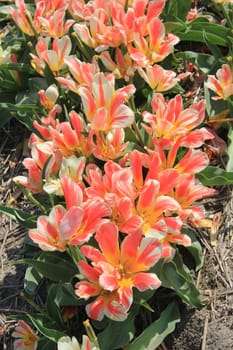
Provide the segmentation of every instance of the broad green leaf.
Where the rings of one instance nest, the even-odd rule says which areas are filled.
[[[128,317],[125,321],[121,322],[120,322],[109,320],[108,324],[104,330],[104,331],[98,334],[98,340],[100,347],[101,350],[109,350],[109,349],[113,350],[121,348],[132,340],[135,332],[135,318],[139,308],[138,306],[135,306],[133,310],[130,312]]]
[[[168,335],[174,331],[176,325],[180,320],[179,309],[176,303],[174,302],[169,304],[167,308],[162,312],[159,319],[154,322],[141,333],[127,348],[127,350],[154,350],[158,348],[158,347],[164,340]]]
[[[138,141],[134,131],[130,128],[128,127],[124,129],[125,133],[125,141],[129,141],[130,143],[137,144]]]
[[[223,37],[219,35],[217,35],[207,31],[208,28],[204,28],[206,29],[188,29],[187,32],[180,32],[176,33],[182,41],[189,41],[200,42],[205,43],[206,41],[207,40],[212,43],[216,45],[218,45],[226,47],[229,45],[229,42],[226,37]]]
[[[203,18],[198,19],[184,25],[173,23],[166,23],[166,28],[172,29],[173,28],[172,32],[178,36],[182,41],[188,41],[201,42],[206,44],[207,42],[213,45],[217,45],[227,47],[229,46],[229,41],[228,37],[230,36],[230,29],[223,26],[217,24],[209,23],[207,19]]]
[[[51,253],[45,252],[40,255],[37,260],[33,259],[21,259],[15,262],[18,264],[27,264],[33,267],[41,274],[46,278],[50,279],[51,281],[60,282],[69,282],[78,271],[78,270],[72,262],[68,261],[67,257],[63,257],[55,253]]]
[[[208,167],[201,171],[200,173],[196,174],[196,176],[204,185],[214,187],[212,186],[232,185],[233,183],[233,172],[228,172],[221,168],[212,166],[208,166]]]
[[[21,210],[4,206],[0,205],[0,212],[1,212],[7,215],[19,223],[23,226],[27,228],[34,228],[36,225],[37,216],[30,214]]]
[[[30,266],[26,269],[26,272],[24,278],[24,290],[25,290],[27,294],[32,295],[34,294],[41,281],[43,277],[36,269]]]
[[[36,133],[39,137],[38,131],[34,128],[33,123],[35,119],[32,113],[17,112],[19,113],[13,115],[21,124],[25,125],[26,128],[32,132]]]
[[[146,307],[144,308],[151,310],[149,311],[154,311],[150,308],[152,307],[146,302],[150,299],[151,299],[156,291],[157,290],[153,290],[149,289],[143,292],[139,291],[140,290],[135,289],[134,294],[134,301],[135,303],[141,305],[139,306]]]
[[[35,107],[31,110],[34,112],[35,110],[40,111],[40,107],[36,106],[39,101],[38,93],[37,91],[29,90],[24,90],[26,91],[21,91],[17,93],[16,98],[16,103],[19,107],[20,106],[30,105]],[[20,112],[24,112],[21,108]],[[27,111],[28,113],[27,109],[25,112]]]
[[[166,5],[163,11],[163,17],[167,20],[170,18],[177,18],[180,20],[185,20],[187,13],[190,9],[191,8],[192,0],[187,0],[183,1],[177,0],[171,0],[166,2]]]
[[[12,80],[11,77],[3,76],[5,77],[1,76],[0,77],[0,86],[3,86],[5,91],[9,92],[10,90],[10,92],[14,91],[14,92],[18,91],[19,87],[18,86],[15,82],[15,81]]]
[[[40,314],[28,314],[28,316],[33,324],[39,332],[52,341],[56,343],[57,343],[58,339],[63,336],[66,335],[64,332],[57,330],[57,326],[56,325],[48,316]]]
[[[202,248],[200,243],[196,237],[194,233],[187,229],[183,229],[183,232],[190,237],[192,242],[191,246],[187,247],[184,248],[187,249],[193,257],[195,261],[196,265],[196,271],[198,271],[201,265],[202,252]]]
[[[210,41],[209,42],[208,38],[207,36],[205,43],[209,50],[211,54],[211,55],[215,60],[223,58],[222,57],[222,52],[219,46],[218,46],[214,44]],[[205,39],[205,35],[204,33],[204,37]]]
[[[34,73],[34,71],[31,65],[30,64],[22,63],[8,63],[4,64],[1,64],[0,67],[0,71],[6,71],[15,70],[30,73]]]
[[[233,170],[233,129],[232,125],[229,125],[228,136],[228,150],[227,148],[228,160],[226,166],[226,171],[228,172],[232,172]]]
[[[29,112],[38,112],[42,109],[34,104],[16,104],[1,102],[0,105],[0,109],[6,109],[12,112],[20,112],[24,113]]]
[[[5,17],[6,16],[9,20],[9,5],[1,5],[0,8],[0,15]]]
[[[174,290],[177,295],[185,302],[192,306],[197,307],[201,307],[202,305],[200,298],[200,293],[196,288],[194,282],[192,278],[189,270],[185,264],[184,264],[180,255],[177,251],[176,254],[172,261],[168,263],[164,262],[160,263],[161,264],[156,264],[153,270],[161,281],[163,286],[170,289]]]
[[[77,297],[74,292],[74,289],[71,283],[60,283],[56,285],[56,293],[55,300],[58,305],[63,306],[73,306],[82,305],[85,303],[84,299]]]
[[[40,339],[40,341],[39,341],[37,346],[37,350],[56,350],[57,348],[55,344],[53,343],[55,342],[53,342],[48,339]]]
[[[56,300],[57,292],[57,284],[53,284],[49,287],[48,291],[46,305],[47,310],[48,314],[56,323],[58,327],[58,328],[62,328],[64,326],[64,322],[61,313],[61,309],[59,303],[57,303],[57,298]]]

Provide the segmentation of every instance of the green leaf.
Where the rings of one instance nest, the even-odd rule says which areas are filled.
[[[192,306],[197,307],[201,307],[202,305],[200,298],[200,293],[196,288],[194,282],[192,278],[189,270],[185,264],[184,264],[180,255],[177,251],[176,254],[172,261],[168,263],[164,262],[159,264],[156,264],[153,270],[161,281],[163,286],[170,289],[174,290],[179,297],[185,302]]]
[[[166,26],[167,27],[173,28],[172,32],[178,36],[182,41],[192,41],[196,42],[209,43],[213,45],[217,45],[225,47],[229,47],[229,41],[228,36],[230,36],[230,29],[226,27],[221,26],[217,24],[209,23],[207,19],[200,18],[196,20],[181,26],[182,25],[176,25],[175,23],[171,24],[167,23]]]
[[[125,139],[126,143],[128,141],[131,143],[137,144],[138,143],[138,139],[137,138],[134,131],[130,128],[128,127],[124,129],[125,133]]]
[[[138,306],[135,306],[133,310],[129,313],[128,317],[125,321],[121,322],[114,321],[110,320],[104,331],[98,334],[98,340],[100,347],[101,350],[107,350],[111,349],[112,350],[121,348],[132,340],[135,332],[135,325],[134,323],[136,315],[138,310]],[[136,349],[138,348],[133,348]]]
[[[12,112],[20,112],[24,113],[29,112],[39,112],[40,110],[40,108],[34,104],[17,104],[7,103],[1,102],[0,105],[0,109],[6,109]]]
[[[59,254],[47,252],[42,252],[37,260],[33,259],[21,259],[15,262],[18,264],[27,264],[33,267],[41,274],[46,278],[50,279],[51,281],[60,282],[69,282],[78,271],[75,265],[71,262],[66,257]]]
[[[57,284],[53,284],[49,287],[48,292],[48,294],[46,304],[47,311],[49,316],[55,321],[58,327],[58,328],[62,328],[64,326],[64,322],[61,314],[59,302],[58,304],[56,296],[57,296]]]
[[[229,125],[228,136],[228,141],[229,139],[227,152],[228,156],[228,159],[226,167],[226,171],[228,172],[232,172],[233,170],[233,130],[232,125]]]
[[[189,230],[184,228],[183,231],[184,233],[190,237],[192,242],[191,246],[187,247],[185,247],[190,253],[193,257],[195,261],[196,265],[196,271],[198,271],[201,266],[202,254],[202,248],[200,243],[194,234],[194,233]]]
[[[1,212],[7,215],[19,223],[23,226],[27,228],[34,228],[36,225],[37,216],[33,215],[18,209],[7,207],[0,205],[0,212]]]
[[[56,328],[57,326],[56,325],[48,316],[40,314],[28,314],[28,316],[33,324],[39,332],[52,341],[56,343],[57,343],[58,339],[63,336],[66,335],[65,333],[57,330]]]
[[[8,16],[6,17],[9,18],[9,5],[1,5],[0,8],[0,15]]]
[[[165,8],[163,12],[163,17],[166,19],[173,18],[177,19],[176,18],[180,19],[185,20],[187,13],[190,9],[191,8],[192,0],[187,0],[183,1],[177,0],[169,0],[171,1],[167,1],[166,4]]]
[[[26,271],[24,279],[24,290],[25,290],[27,294],[31,295],[34,294],[41,281],[43,277],[36,269],[30,266],[26,269]]]
[[[56,295],[55,299],[57,304],[61,306],[73,306],[82,305],[85,303],[84,299],[80,298],[77,297],[74,292],[74,289],[71,283],[66,283],[60,284],[62,283],[58,284],[57,285]]]
[[[55,350],[56,348],[54,342],[51,341],[47,339],[40,339],[39,343],[38,341],[37,349],[40,350]]]
[[[174,331],[176,325],[180,320],[179,310],[177,305],[174,301],[173,303],[169,304],[167,308],[162,312],[160,318],[154,322],[141,333],[127,348],[127,350],[155,350],[164,340],[167,336]]]
[[[232,185],[233,183],[233,172],[228,172],[221,168],[212,166],[208,166],[208,167],[201,171],[200,173],[196,174],[196,176],[204,185],[214,187],[212,186]]]
[[[4,64],[1,64],[0,67],[0,71],[6,71],[15,70],[30,73],[34,73],[34,71],[31,65],[30,64],[22,63],[8,63]]]

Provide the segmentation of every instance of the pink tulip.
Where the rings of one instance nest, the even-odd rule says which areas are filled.
[[[71,19],[65,21],[66,11],[64,8],[58,8],[60,9],[54,11],[50,16],[39,16],[38,19],[40,22],[42,29],[42,34],[48,36],[52,38],[60,38],[64,36],[68,32],[70,28],[75,22],[75,21]]]
[[[106,75],[103,73],[96,73],[93,78],[91,89],[84,86],[82,86],[78,89],[82,102],[84,111],[88,121],[90,122],[91,129],[98,131],[110,131],[115,128],[124,128],[130,126],[134,120],[134,112],[123,103],[128,100],[135,91],[135,87],[131,84],[119,89],[115,90],[115,79],[112,74]]]
[[[85,280],[79,282],[75,285],[76,291],[75,291],[78,296],[87,300],[92,297],[96,297],[95,301],[87,305],[86,309],[89,316],[94,319],[102,320],[104,315],[114,320],[124,320],[133,301],[133,288],[143,291],[150,289],[156,289],[160,286],[160,282],[157,276],[153,273],[148,272],[152,266],[154,266],[161,256],[161,248],[158,240],[143,237],[139,234],[128,235],[119,246],[119,234],[117,228],[112,222],[101,224],[98,229],[95,237],[100,249],[100,250],[87,245],[80,248],[82,252],[92,263],[91,267],[88,263],[81,261],[77,264]]]
[[[175,72],[171,70],[166,70],[164,69],[160,66],[156,64],[155,65],[146,67],[145,71],[140,67],[139,66],[138,71],[141,76],[150,87],[151,89],[155,89],[157,93],[158,92],[161,92],[166,91],[170,89],[175,86],[180,79],[177,77]]]
[[[26,323],[22,320],[19,320],[18,323],[12,335],[15,338],[14,343],[14,350],[35,350],[37,349],[38,339],[39,339],[32,328]]]
[[[206,83],[205,86],[215,92],[218,96],[211,97],[215,100],[221,99],[225,100],[229,98],[229,97],[233,95],[233,71],[229,64],[223,64],[222,66],[217,72],[215,78],[213,75],[209,75]]]
[[[38,93],[40,100],[41,105],[45,107],[47,110],[51,110],[54,107],[59,95],[58,89],[55,84],[51,84],[46,90],[39,90]]]
[[[15,2],[16,8],[10,7],[8,8],[11,15],[17,26],[26,34],[30,36],[34,36],[40,32],[38,28],[32,28],[33,20],[32,16],[28,9],[27,8],[25,3],[24,0],[16,0]]]
[[[165,27],[161,20],[157,18],[153,18],[148,24],[148,36],[145,38],[141,32],[134,32],[133,39],[133,43],[128,45],[128,50],[131,57],[138,65],[142,67],[146,67],[155,63],[160,62],[171,53],[173,52],[174,46],[179,42],[179,38],[175,35],[170,33],[166,35],[165,31]]]
[[[117,128],[119,129],[113,129],[109,132],[104,134],[101,132],[96,132],[91,129],[89,133],[89,135],[88,139],[90,140],[91,144],[91,148],[92,152],[96,158],[107,161],[108,160],[112,160],[117,159],[123,157],[126,152],[125,150],[126,148],[129,144],[129,142],[124,143],[124,140],[125,134],[123,129]]]
[[[184,109],[181,95],[177,95],[168,101],[166,101],[163,95],[159,93],[154,93],[151,103],[153,113],[147,112],[148,111],[143,112],[143,120],[149,125],[144,125],[145,128],[162,148],[170,148],[176,142],[182,138],[183,142],[183,146],[186,142],[186,147],[190,147],[193,142],[202,139],[201,146],[205,139],[214,137],[204,128],[198,130],[200,131],[195,131],[191,130],[198,126],[203,122],[205,115],[204,102],[203,100],[197,103],[193,103],[189,108]],[[196,145],[195,147],[200,147]]]
[[[51,50],[49,47],[50,39],[47,37],[39,37],[37,43],[36,47],[36,51],[37,55],[32,53],[30,54],[32,58],[31,63],[33,67],[39,74],[44,75],[43,71],[47,63],[51,70],[51,71],[56,72],[60,70],[64,67],[65,63],[64,59],[68,56],[71,50],[71,42],[70,37],[66,35],[61,38],[56,38],[53,40]]]
[[[67,245],[79,245],[89,240],[92,235],[96,232],[98,225],[106,221],[105,217],[108,217],[110,213],[109,207],[104,202],[97,198],[91,201],[83,201],[83,193],[79,185],[66,175],[61,180],[62,189],[64,194],[67,209],[60,205],[54,206],[48,216],[40,216],[37,221],[37,228],[30,230],[29,235],[32,240],[39,245],[42,250],[52,250],[65,251]]]

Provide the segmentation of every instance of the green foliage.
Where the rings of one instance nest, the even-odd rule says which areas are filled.
[[[176,303],[174,302],[168,305],[166,309],[162,312],[159,319],[153,323],[143,331],[143,333],[138,336],[127,348],[127,350],[146,350],[144,349],[150,350],[154,350],[158,348],[158,347],[164,340],[168,335],[174,331],[176,325],[180,320],[179,309]]]
[[[233,175],[233,129],[232,124],[230,124],[228,132],[228,150],[227,148],[228,160],[226,166],[226,170],[227,172],[231,172]]]
[[[62,282],[70,282],[71,280],[78,271],[76,267],[75,267],[73,263],[65,254],[61,254],[57,252],[52,253],[50,252],[42,252],[37,259],[21,259],[15,262],[18,264],[26,264],[31,266],[35,268],[37,272],[41,274],[46,278],[50,279],[51,281]]]
[[[197,42],[207,44],[209,43],[213,45],[218,45],[224,47],[228,47],[230,43],[230,37],[231,33],[229,28],[212,23],[209,23],[208,19],[201,17],[187,23],[173,22],[167,22],[166,27],[168,31],[171,31],[179,37],[182,41],[186,41]]]
[[[161,260],[153,269],[157,274],[162,283],[162,286],[170,289],[174,290],[177,295],[185,302],[190,305],[196,307],[201,307],[202,304],[199,291],[197,290],[189,269],[184,263],[181,255],[177,251],[175,256],[172,261],[168,262]]]
[[[204,169],[204,170],[197,174],[197,178],[204,184],[208,186],[217,186],[232,185],[233,183],[233,172],[228,172],[221,168],[220,167],[208,166],[208,167]]]
[[[191,245],[185,248],[191,254],[195,261],[196,269],[197,272],[201,266],[202,250],[201,244],[200,243],[195,235],[191,230],[184,228],[183,229],[183,233],[184,233],[190,237],[192,242]]]
[[[132,311],[130,311],[129,315],[125,321],[123,322],[117,322],[109,320],[103,331],[98,334],[98,340],[101,350],[106,350],[111,349],[113,350],[118,349],[129,343],[133,338],[135,333],[135,318],[137,314],[138,310],[137,306],[134,307]]]
[[[181,1],[177,0],[170,0],[172,1],[167,1],[166,4],[165,8],[163,12],[163,16],[167,22],[168,20],[174,19],[180,22],[181,20],[185,20],[187,14],[190,9],[192,4],[192,0]]]
[[[49,317],[54,321],[55,321],[58,326],[59,330],[60,329],[64,328],[64,321],[61,314],[61,308],[59,302],[58,304],[57,295],[57,288],[56,284],[51,284],[49,288],[48,289],[48,294],[46,304],[46,309]]]
[[[54,321],[54,320],[50,318],[46,315],[40,314],[28,314],[28,316],[30,320],[39,332],[45,336],[45,337],[54,342],[57,343],[58,339],[63,336],[66,335],[64,331],[59,330],[57,325]]]
[[[27,266],[26,272],[24,278],[24,288],[25,292],[29,295],[33,295],[36,291],[43,277],[43,274],[39,273],[34,267],[30,266],[28,268]]]
[[[183,101],[187,106],[199,99],[200,92],[196,91],[195,83],[204,94],[207,118],[193,128],[200,128],[212,123],[220,116],[228,137],[227,164],[225,169],[218,166],[209,166],[194,176],[207,186],[233,185],[233,130],[229,120],[224,120],[225,115],[230,118],[233,111],[232,99],[213,100],[214,93],[201,82],[208,79],[208,75],[216,76],[216,72],[225,63],[232,64],[233,51],[232,22],[225,7],[217,6],[213,14],[214,21],[209,19],[210,13],[201,10],[193,20],[188,20],[187,15],[194,2],[190,1],[170,0],[165,2],[165,6],[161,15],[167,33],[175,34],[180,40],[173,53],[164,59],[157,58],[150,65],[158,65],[176,73],[184,73],[190,68],[190,77],[182,78],[174,87],[160,91],[157,85],[153,90],[137,70],[130,76],[135,67],[127,62],[132,60],[136,66],[133,56],[129,54],[127,45],[107,45],[100,49],[87,46],[72,29],[67,34],[71,39],[71,55],[86,63],[95,60],[96,66],[107,75],[111,69],[100,62],[101,49],[108,52],[114,60],[118,48],[122,54],[128,53],[130,57],[124,56],[125,66],[121,67],[118,61],[112,75],[127,68],[127,78],[117,76],[115,80],[116,92],[132,82],[136,91],[127,101],[127,92],[117,100],[121,111],[119,119],[123,118],[126,108],[130,108],[135,118],[131,125],[124,128],[123,142],[127,142],[127,147],[120,157],[109,156],[111,167],[114,162],[128,169],[131,165],[129,160],[131,151],[138,150],[144,158],[140,169],[134,164],[136,176],[146,179],[147,175],[155,182],[161,181],[159,171],[166,169],[166,158],[177,139],[176,131],[180,128],[182,137],[184,132],[181,120],[171,122],[173,116],[167,115],[171,120],[161,121],[161,139],[157,140],[155,136],[158,130],[145,126],[144,112],[152,113],[152,118],[158,118],[151,104],[154,93],[161,92],[167,101],[178,94],[183,95]],[[103,185],[100,189],[103,203],[108,196],[108,207],[119,194],[111,193],[111,187],[115,187],[126,198],[134,185],[136,194],[130,198],[132,205],[131,212],[137,216],[139,196],[147,192],[148,188],[136,183],[134,178],[127,189],[127,179],[124,184],[113,183],[114,173],[110,181],[105,172],[106,159],[103,155],[98,157],[94,152],[98,136],[102,148],[105,152],[109,145],[114,149],[111,139],[116,128],[109,127],[92,129],[92,124],[96,117],[95,112],[89,121],[84,108],[85,102],[93,110],[95,103],[91,104],[89,96],[83,101],[81,93],[63,86],[56,77],[66,78],[69,73],[70,83],[75,76],[64,61],[59,70],[51,68],[56,54],[52,53],[52,45],[55,41],[53,34],[49,40],[50,44],[47,56],[53,58],[51,65],[37,51],[37,43],[41,33],[31,37],[24,33],[12,23],[11,28],[2,38],[1,45],[3,61],[0,65],[0,128],[15,118],[29,130],[41,137],[41,142],[54,143],[56,149],[66,161],[71,154],[77,157],[81,155],[86,157],[86,165],[94,168],[98,165],[100,169],[95,186],[101,183],[101,171],[103,170]],[[15,263],[27,265],[24,281],[25,298],[35,309],[35,313],[23,316],[26,321],[30,321],[39,334],[38,350],[55,350],[60,337],[68,334],[80,340],[85,327],[81,322],[87,318],[85,306],[95,299],[97,292],[89,297],[78,298],[75,293],[75,281],[89,280],[89,284],[82,288],[94,288],[95,284],[99,287],[101,297],[112,295],[120,289],[122,276],[128,276],[120,262],[114,266],[110,279],[116,279],[114,287],[104,288],[99,279],[107,277],[98,274],[101,268],[95,258],[84,276],[79,272],[77,262],[90,262],[97,246],[94,236],[85,238],[94,250],[89,250],[87,260],[81,247],[69,245],[69,234],[62,236],[64,230],[69,230],[73,223],[72,219],[64,224],[58,213],[51,218],[50,211],[55,204],[62,203],[64,210],[69,210],[60,180],[58,176],[60,169],[56,169],[56,173],[48,174],[55,151],[51,150],[43,165],[38,166],[42,174],[41,178],[43,182],[58,183],[58,193],[47,196],[51,199],[51,203],[42,204],[36,200],[28,189],[21,190],[33,204],[38,206],[44,215],[43,222],[37,222],[37,216],[17,209],[0,205],[0,211],[28,229],[37,228],[50,237],[45,237],[43,242],[50,238],[56,250],[56,240],[64,239],[68,249],[64,252],[39,250],[38,246],[26,236],[25,245],[35,253],[33,257],[20,259]],[[181,248],[173,244],[176,254],[168,261],[161,259],[151,268],[150,273],[156,273],[161,282],[161,289],[167,296],[167,306],[157,319],[154,310],[154,304],[160,304],[159,294],[149,288],[145,291],[133,289],[133,301],[125,321],[117,322],[106,317],[101,321],[92,320],[86,332],[92,341],[96,336],[101,350],[153,350],[159,347],[180,320],[178,302],[183,302],[193,307],[199,307],[203,305],[193,277],[201,265],[202,251],[200,242],[190,230],[184,227],[180,233],[190,236],[192,244],[188,247]],[[57,100],[52,102],[60,105],[62,112],[47,118],[52,109],[40,102],[38,91],[47,89],[53,83],[57,88]],[[78,204],[84,211],[88,201],[85,190],[89,185],[85,171],[75,179],[70,174],[73,170],[71,165],[67,172],[74,183],[80,185],[84,203]],[[93,133],[91,141],[86,138],[84,142],[93,146],[89,157],[79,144],[72,144],[88,133]],[[76,130],[77,125],[71,125],[69,113],[74,111],[80,114],[85,130]],[[62,310],[64,306],[79,308],[78,313],[67,322],[63,317]],[[94,95],[102,97],[97,101],[98,113],[104,110],[104,93],[97,84],[94,88]],[[149,218],[154,220],[151,206],[140,214],[144,222],[141,226],[143,235],[145,226],[149,225],[144,217],[148,214]],[[113,220],[114,224],[123,213],[117,213],[117,205],[111,209],[111,214],[101,221]],[[8,6],[0,5],[0,22],[9,21]],[[154,169],[149,169],[153,151],[158,157],[158,174],[153,174]],[[40,135],[33,125],[35,120],[47,128],[49,136]],[[140,335],[137,326],[142,311],[147,317],[149,323],[142,326],[143,330]],[[30,1],[25,3],[32,19],[30,25],[33,26],[33,17],[37,2]],[[42,284],[44,289],[42,308],[35,303]],[[31,66],[31,54],[38,54],[39,70]],[[162,210],[158,220],[158,227],[166,216],[170,217],[169,210]],[[170,196],[175,201],[176,190],[175,185],[169,193],[165,193],[164,198]],[[180,148],[175,162],[181,159],[186,152],[186,148]],[[77,82],[77,87],[91,90],[91,84]],[[139,66],[145,64],[144,71],[148,68],[145,62],[151,58],[147,57],[144,61],[140,58]],[[156,225],[151,230],[162,236],[165,232],[160,232]],[[129,46],[136,50],[136,42],[131,38]],[[39,154],[37,161],[42,164],[45,154]],[[183,203],[179,203],[181,209],[174,211],[174,215],[179,216]],[[121,99],[129,104],[121,110]],[[144,28],[144,32],[145,46],[149,35]],[[160,145],[160,140],[171,143],[164,147]],[[126,236],[120,231],[120,244]],[[219,22],[221,18],[226,18],[226,26]],[[107,114],[112,112],[107,100]],[[77,230],[85,230],[85,222]],[[166,237],[160,240],[161,246],[166,241]],[[160,47],[167,38],[161,38]],[[178,120],[176,107],[173,113]],[[13,2],[12,7],[17,8],[17,4]],[[90,219],[90,213],[84,214]],[[219,8],[223,13],[217,14]],[[60,125],[60,121],[68,122]],[[43,124],[42,119],[48,120]],[[188,90],[192,84],[192,91]]]
[[[27,228],[34,228],[36,223],[37,217],[37,216],[30,214],[19,209],[13,208],[8,207],[0,205],[0,212],[5,214],[12,218],[14,220],[21,224],[23,226]]]

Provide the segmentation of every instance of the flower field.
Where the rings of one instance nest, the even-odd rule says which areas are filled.
[[[20,146],[20,156],[10,159],[3,157],[2,180],[8,168],[13,197],[1,196],[0,210],[2,217],[10,219],[24,230],[22,247],[16,253],[15,266],[24,267],[23,288],[20,293],[26,305],[22,312],[17,307],[6,310],[6,322],[14,322],[1,349],[18,350],[152,350],[212,349],[206,341],[209,318],[205,318],[200,344],[194,339],[183,347],[174,341],[173,336],[185,317],[184,308],[203,311],[209,303],[215,320],[212,289],[227,297],[233,295],[230,213],[231,187],[233,183],[233,130],[232,126],[233,100],[233,1],[123,0],[47,0],[17,0],[3,2],[0,6],[1,33],[0,38],[0,126],[3,140],[10,135],[12,148]],[[216,274],[223,284],[224,290],[200,282],[201,274],[207,276],[204,264],[206,255],[217,266]],[[227,315],[231,317],[232,308],[227,298]],[[228,350],[228,340],[221,345]],[[22,136],[17,140],[17,129]],[[233,337],[230,333],[227,338],[231,342]]]

